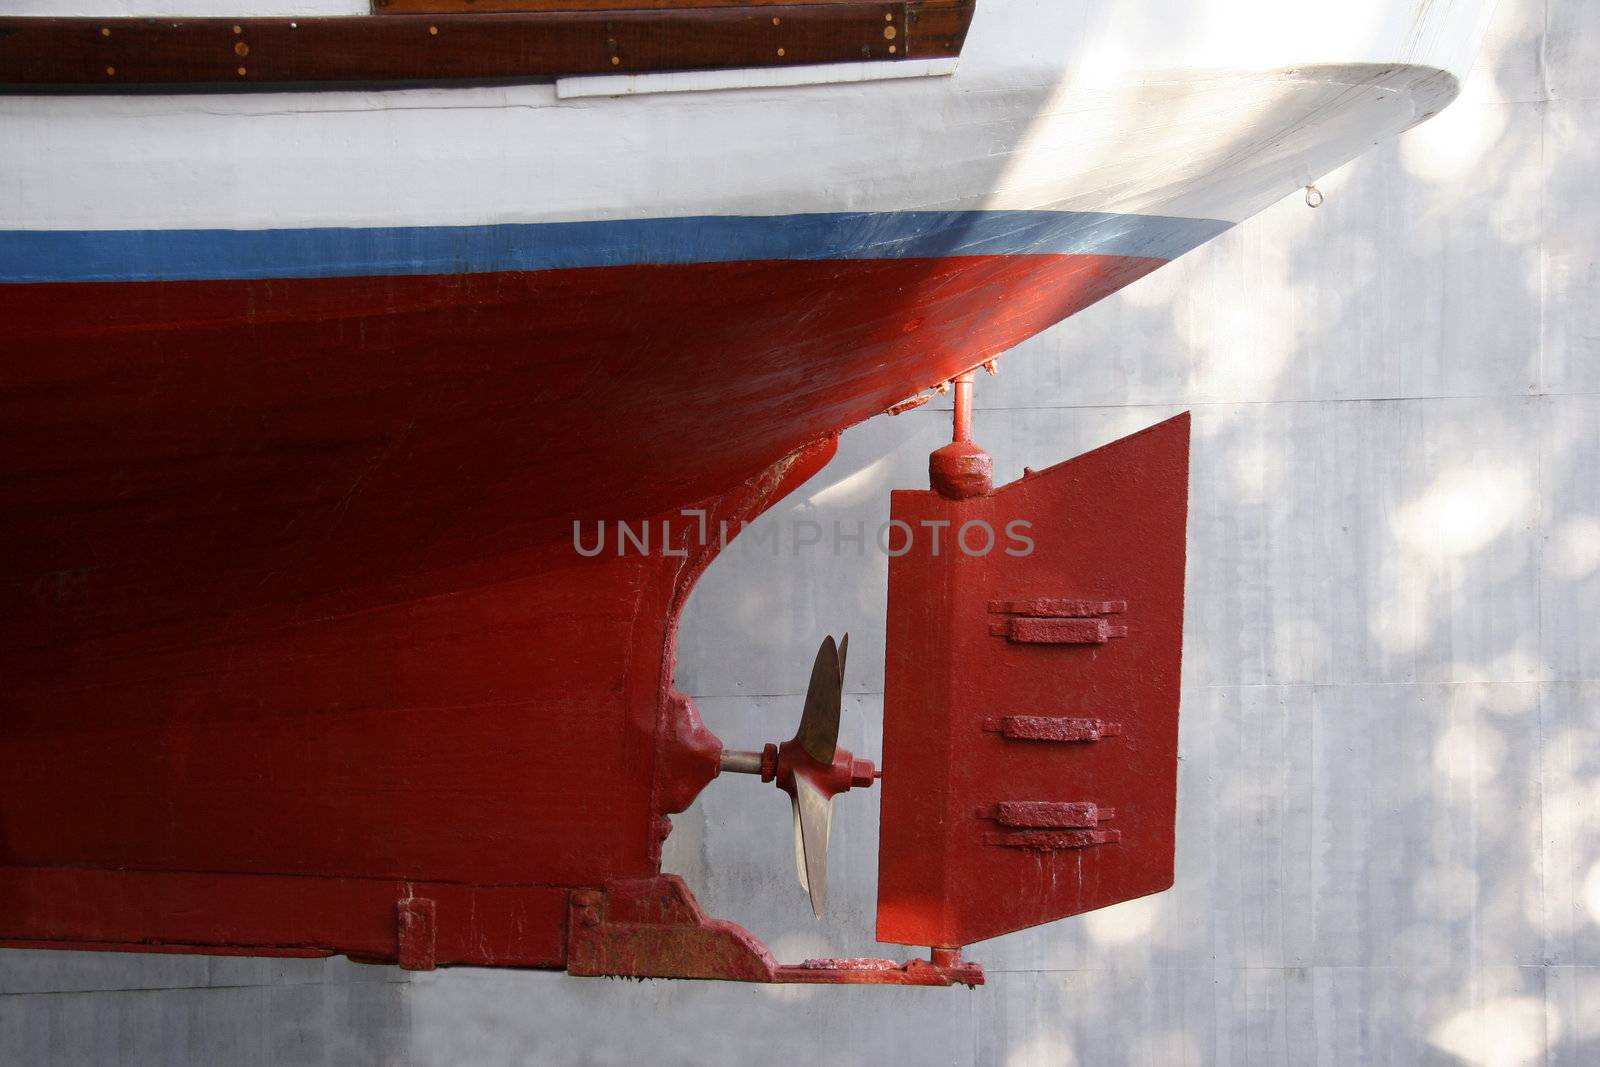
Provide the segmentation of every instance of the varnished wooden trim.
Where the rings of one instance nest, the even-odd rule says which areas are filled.
[[[974,0],[902,0],[886,3],[848,1],[639,10],[361,16],[298,19],[0,18],[0,88],[13,92],[44,88],[72,91],[130,91],[159,85],[208,91],[239,91],[259,87],[316,87],[349,82],[367,85],[538,80],[566,75],[760,67],[916,58],[944,58],[958,54]]]
[[[811,6],[821,4],[852,4],[860,0],[372,0],[373,14],[532,12],[614,10],[652,10],[723,7]]]
[[[911,0],[906,4],[908,33],[906,44],[907,52],[919,58],[954,57],[960,54],[973,16],[975,0]]]

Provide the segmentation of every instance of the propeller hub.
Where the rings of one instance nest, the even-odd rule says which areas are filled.
[[[812,757],[796,739],[781,744],[769,743],[759,752],[724,750],[720,756],[722,772],[758,774],[762,782],[776,783],[779,788],[793,795],[794,777],[798,769],[817,784],[830,797],[850,789],[871,787],[882,774],[871,760],[854,757],[848,750],[836,747],[835,759],[830,763],[824,764]]]
[[[857,758],[843,747],[836,747],[834,759],[829,765],[815,759],[797,738],[778,745],[768,744],[762,752],[762,781],[775,781],[777,787],[792,795],[795,791],[795,775],[804,775],[823,793],[830,798],[850,789],[870,787],[879,775],[872,760]]]

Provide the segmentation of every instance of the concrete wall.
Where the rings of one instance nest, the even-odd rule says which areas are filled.
[[[1590,0],[1503,0],[1494,35],[1466,96],[1441,118],[1320,182],[1327,203],[1313,212],[1297,197],[1004,358],[999,379],[980,379],[977,430],[1003,481],[1189,408],[1195,425],[1177,886],[1167,894],[974,947],[991,976],[983,990],[797,989],[572,980],[553,975],[458,971],[416,977],[346,963],[0,953],[0,1061],[26,1064],[149,1063],[684,1064],[826,1058],[833,1063],[1161,1065],[1315,1063],[1594,1064],[1600,1059],[1600,249],[1600,5]],[[879,752],[885,560],[812,548],[797,557],[737,546],[709,572],[686,614],[678,679],[727,743],[746,746],[790,733],[817,639],[848,629],[853,639],[844,743],[865,755]],[[882,952],[872,941],[877,805],[869,793],[838,802],[828,918],[814,922],[794,878],[786,799],[750,780],[727,780],[678,820],[668,855],[712,914],[745,923],[785,958]],[[852,430],[832,467],[764,522],[882,523],[890,487],[923,485],[926,453],[947,435],[946,414],[928,409]]]

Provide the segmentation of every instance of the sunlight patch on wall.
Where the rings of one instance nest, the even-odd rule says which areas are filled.
[[[813,507],[857,507],[884,491],[884,482],[890,457],[886,455],[856,471],[847,474],[811,493],[806,502]]]
[[[1120,904],[1084,915],[1084,925],[1091,938],[1100,945],[1124,945],[1143,939],[1153,930],[1164,909],[1164,898],[1160,896],[1149,896]]]
[[[1539,702],[1537,687],[1530,684],[1509,684],[1485,687],[1481,692],[1478,706],[1496,715],[1509,717],[1525,715],[1537,710]]]
[[[1569,726],[1552,732],[1544,747],[1551,757],[1544,766],[1542,813],[1545,839],[1552,843],[1550,879],[1564,889],[1575,917],[1600,926],[1600,862],[1593,861],[1593,812],[1600,809],[1600,779],[1588,770],[1592,753],[1600,752],[1600,732],[1584,726]]]
[[[795,932],[770,939],[769,948],[774,958],[781,963],[789,963],[801,960],[828,957],[837,953],[818,932]],[[786,1003],[801,1003],[811,1000],[820,987],[806,984],[755,984],[757,988],[770,999]]]
[[[1010,1052],[1005,1059],[1005,1067],[1077,1067],[1079,1061],[1072,1047],[1063,1036],[1055,1034],[1042,1034],[1031,1038]]]
[[[1241,442],[1232,449],[1227,460],[1232,486],[1232,495],[1235,505],[1259,502],[1267,498],[1267,488],[1264,483],[1270,472],[1275,488],[1282,483],[1284,477],[1282,465],[1268,462],[1273,458],[1265,442],[1257,440],[1253,442]]]
[[[1562,523],[1552,534],[1548,564],[1555,576],[1567,580],[1581,580],[1600,570],[1600,518],[1589,515],[1577,515]]]
[[[748,582],[738,596],[735,608],[740,625],[752,627],[769,619],[774,609],[774,599],[770,590],[762,589]]]
[[[1600,925],[1600,861],[1591,866],[1583,885],[1581,897],[1581,905],[1588,919],[1595,924]]]
[[[1436,1047],[1475,1067],[1515,1067],[1542,1062],[1546,1039],[1546,1005],[1542,999],[1528,996],[1504,996],[1489,1001],[1480,1006],[1456,1014],[1431,1032],[1429,1040]],[[1553,1031],[1548,1035],[1551,1040],[1556,1036]]]
[[[1209,315],[1198,315],[1175,309],[1172,326],[1178,339],[1191,354],[1190,393],[1198,398],[1268,399],[1298,349],[1296,316],[1279,313],[1291,287],[1283,281],[1290,275],[1291,246],[1277,242],[1272,247],[1254,246],[1244,258],[1248,265],[1244,277],[1217,280]],[[1236,287],[1235,294],[1224,291]]]
[[[1444,471],[1421,495],[1398,511],[1390,526],[1394,536],[1410,553],[1424,560],[1442,560],[1475,554],[1515,525],[1530,518],[1535,499],[1530,476],[1524,467],[1516,464],[1459,465]]]
[[[1433,750],[1433,762],[1436,770],[1453,781],[1472,786],[1482,786],[1491,783],[1499,773],[1505,761],[1506,745],[1500,732],[1485,724],[1452,726],[1441,735]]]
[[[1457,106],[1446,108],[1443,113],[1405,134],[1399,142],[1401,164],[1409,174],[1431,183],[1460,185],[1470,189],[1476,187],[1466,180],[1487,155],[1506,128],[1510,115],[1510,108],[1490,106]]]

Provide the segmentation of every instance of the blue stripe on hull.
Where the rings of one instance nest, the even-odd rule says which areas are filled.
[[[1223,221],[1146,215],[1056,211],[966,211],[956,212],[834,213],[775,216],[722,216],[470,226],[250,230],[0,231],[0,283],[275,279],[504,272],[631,265],[780,260],[941,258],[968,255],[1093,254],[1171,259],[1222,233],[1232,224]]]

